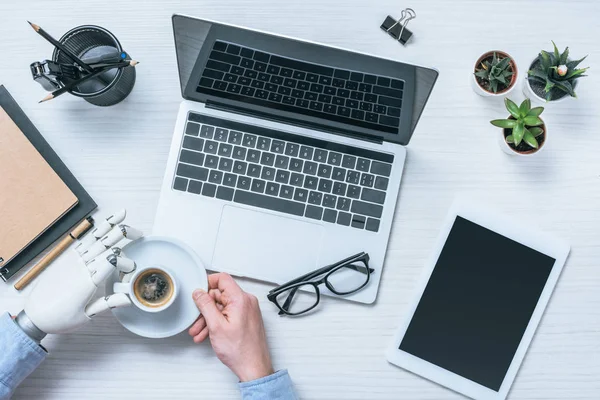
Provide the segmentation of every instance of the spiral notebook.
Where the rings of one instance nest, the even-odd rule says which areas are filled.
[[[96,208],[96,204],[77,181],[20,108],[4,87],[0,85],[0,277],[5,281],[28,263]]]

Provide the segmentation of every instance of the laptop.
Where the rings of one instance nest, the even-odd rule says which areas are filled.
[[[197,252],[208,269],[279,284],[362,251],[370,254],[370,266],[375,270],[366,288],[346,297],[355,302],[372,303],[376,299],[406,156],[406,148],[438,76],[436,70],[315,43],[183,15],[173,15],[173,26],[182,96],[156,216],[154,234],[179,238]],[[322,294],[331,294],[323,287]]]

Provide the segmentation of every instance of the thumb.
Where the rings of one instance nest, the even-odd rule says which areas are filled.
[[[203,315],[209,329],[213,329],[215,325],[220,323],[223,318],[224,318],[222,314],[218,309],[216,304],[214,300],[208,293],[201,289],[198,289],[193,292],[193,298],[195,303],[199,310]]]

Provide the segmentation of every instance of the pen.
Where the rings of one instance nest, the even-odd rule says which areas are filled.
[[[58,41],[54,39],[51,35],[46,32],[39,26],[35,24],[28,21],[28,22],[34,30],[63,53],[74,62],[78,64],[89,73],[93,73],[93,69],[85,63]]]
[[[92,217],[87,217],[71,232],[61,240],[57,246],[55,247],[46,255],[29,271],[14,285],[15,289],[20,291],[32,281],[36,277],[55,259],[61,254],[76,240],[80,238],[94,226],[94,221]]]

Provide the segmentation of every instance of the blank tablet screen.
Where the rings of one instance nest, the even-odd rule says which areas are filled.
[[[399,348],[406,352],[493,390],[499,390],[555,262],[553,258],[539,252],[458,216],[455,221],[430,278]]]

